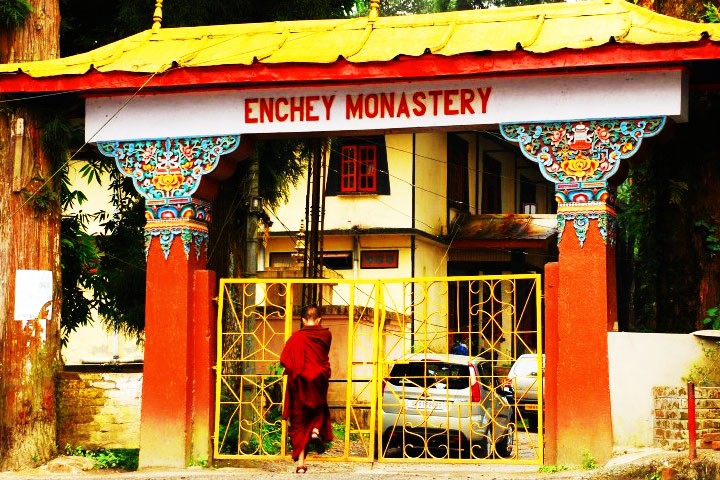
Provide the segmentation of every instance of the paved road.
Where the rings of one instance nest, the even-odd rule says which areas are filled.
[[[540,473],[537,466],[487,464],[481,465],[459,464],[425,464],[421,463],[387,464],[350,463],[310,461],[308,475],[315,479],[330,480],[400,480],[409,479],[425,480],[440,479],[463,480],[487,480],[576,479],[580,480],[639,479],[645,480],[649,477],[646,471],[639,476],[627,476],[629,471],[640,464],[652,465],[652,473],[657,472],[657,466],[668,460],[673,464],[680,458],[687,460],[687,452],[665,452],[655,449],[648,449],[615,457],[608,465],[598,470],[588,471],[577,468],[554,473]],[[295,474],[294,464],[288,461],[252,462],[243,467],[207,469],[202,468],[150,470],[135,472],[109,472],[96,470],[64,473],[48,471],[47,466],[21,472],[0,472],[0,480],[66,480],[70,479],[91,480],[289,480],[297,480],[299,475]],[[711,452],[716,455],[710,460],[720,474],[720,452]]]

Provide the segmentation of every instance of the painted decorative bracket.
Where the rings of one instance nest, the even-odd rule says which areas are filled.
[[[191,197],[199,187],[202,176],[211,172],[217,167],[221,156],[236,150],[240,143],[240,136],[222,136],[218,137],[200,137],[127,141],[98,142],[97,147],[102,154],[115,159],[116,165],[123,175],[132,178],[135,188],[145,199],[147,223],[145,229],[146,255],[153,237],[159,237],[161,248],[167,260],[174,238],[178,235],[182,240],[186,257],[189,258],[191,246],[195,245],[198,259],[204,244],[207,249],[208,231],[207,225],[211,220],[211,203]]]
[[[608,179],[617,172],[621,159],[629,158],[637,152],[644,138],[659,134],[665,123],[665,117],[654,118],[587,120],[542,123],[500,124],[500,132],[504,138],[518,144],[524,156],[537,163],[543,176],[555,184],[556,198],[558,205],[559,242],[567,220],[572,222],[581,248],[584,244],[590,220],[597,220],[599,231],[604,241],[614,245],[615,233],[615,220],[614,199],[608,187]]]

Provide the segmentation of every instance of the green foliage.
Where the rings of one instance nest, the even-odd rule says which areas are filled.
[[[78,151],[78,145],[84,144],[82,124],[70,122],[62,108],[55,107],[44,122],[42,141],[43,148],[59,173],[59,198],[50,181],[34,182],[42,185],[30,198],[35,208],[49,208],[59,202],[66,212],[61,218],[61,262],[63,297],[62,312],[62,343],[66,342],[69,334],[81,326],[92,322],[92,310],[97,309],[107,326],[139,337],[144,325],[144,291],[145,286],[143,244],[144,213],[131,215],[141,204],[134,192],[128,196],[123,190],[122,178],[110,160],[91,150]],[[76,151],[86,162],[79,172],[87,181],[101,183],[101,176],[109,174],[114,180],[108,187],[115,193],[113,214],[101,213],[97,214],[69,213],[72,209],[82,206],[87,199],[82,191],[74,188],[69,177],[69,151]],[[101,221],[106,235],[92,236],[86,232],[90,221]]]
[[[198,466],[204,468],[208,468],[209,466],[208,460],[207,458],[197,459],[191,458],[190,463],[189,461],[189,466]]]
[[[145,242],[144,236],[145,214],[144,203],[135,191],[131,181],[114,169],[110,170],[113,212],[107,215],[103,224],[103,235],[95,236],[100,256],[93,285],[94,297],[97,302],[98,313],[108,327],[141,339],[144,326],[146,273]]]
[[[138,469],[139,449],[110,449],[88,450],[77,447],[74,448],[69,444],[65,446],[65,454],[71,456],[80,456],[93,459],[95,468],[100,469],[118,469],[130,471],[134,471]]]
[[[583,459],[581,465],[584,470],[590,470],[597,469],[599,465],[598,465],[596,461],[590,453],[586,451],[583,455]]]
[[[241,446],[242,453],[253,454],[276,455],[280,453],[281,449],[282,429],[281,409],[279,407],[271,409],[261,425],[260,432],[256,432],[251,437],[246,448]]]
[[[9,29],[16,28],[23,25],[33,10],[31,4],[26,0],[0,0],[0,25]]]
[[[60,197],[54,188],[52,180],[36,175],[31,178],[28,186],[21,191],[24,202],[31,206],[36,212],[42,214],[49,213],[57,208],[61,201]]]
[[[333,422],[332,425],[332,429],[334,438],[338,440],[344,440],[346,433],[346,427],[345,423]],[[359,434],[355,433],[351,433],[349,437],[350,441],[355,441],[359,439]]]
[[[706,316],[703,320],[703,324],[708,325],[713,329],[720,330],[720,305],[707,309]]]
[[[659,252],[661,248],[659,240],[654,233],[657,227],[657,219],[655,209],[658,202],[655,186],[657,179],[656,171],[650,167],[649,162],[645,162],[631,169],[628,179],[619,186],[617,196],[623,208],[618,209],[618,255],[621,259],[619,274],[620,282],[627,282],[627,285],[618,284],[618,290],[620,294],[619,307],[628,306],[629,312],[625,315],[632,315],[635,321],[629,329],[653,331],[657,315],[657,273],[661,268]]]
[[[720,14],[717,6],[711,3],[705,3],[704,6],[705,11],[702,17],[705,22],[712,23],[720,23]]]
[[[618,321],[621,330],[678,333],[689,333],[699,328],[709,306],[701,292],[717,290],[720,282],[717,272],[720,267],[720,234],[716,229],[720,224],[717,215],[717,200],[708,193],[716,191],[720,184],[720,164],[716,161],[720,147],[695,144],[693,139],[714,133],[712,122],[720,112],[720,94],[712,91],[692,92],[689,99],[693,117],[689,123],[678,125],[669,141],[662,143],[650,141],[642,145],[648,159],[631,166],[627,179],[618,190],[618,239],[616,248],[618,280]],[[689,158],[693,161],[678,161],[678,158]]]
[[[692,382],[699,386],[720,386],[720,342],[716,342],[712,347],[703,347],[703,357],[693,364],[689,373],[683,380],[687,382]]]
[[[555,473],[567,470],[568,469],[566,466],[560,465],[544,465],[539,468],[539,473]]]
[[[703,229],[708,233],[705,237],[705,246],[711,255],[720,252],[720,239],[717,234],[717,226],[710,223],[704,220],[700,220],[695,223],[695,226]]]
[[[92,288],[95,270],[99,259],[99,254],[93,237],[86,232],[86,225],[92,216],[80,213],[63,215],[61,221],[61,264],[63,296],[62,301],[62,344],[66,343],[68,335],[77,328],[92,321],[92,309],[95,303],[84,293],[86,289]]]

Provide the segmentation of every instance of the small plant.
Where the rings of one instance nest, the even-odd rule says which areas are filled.
[[[598,465],[596,461],[590,453],[586,451],[583,455],[582,466],[583,470],[593,470],[598,468]]]
[[[334,422],[332,424],[332,429],[333,435],[335,439],[345,439],[346,428],[344,423]],[[355,433],[350,433],[350,440],[353,441],[357,440],[359,437],[359,435]]]
[[[720,13],[717,7],[711,3],[704,3],[705,11],[703,17],[704,20],[709,23],[720,23]]]
[[[207,458],[197,459],[191,458],[190,463],[189,461],[189,466],[198,466],[203,468],[207,468],[208,466],[208,462]]]
[[[65,446],[65,455],[80,456],[93,459],[95,469],[118,469],[134,471],[138,469],[139,449],[110,449],[86,450],[79,447],[74,448],[69,444]]]
[[[706,312],[706,316],[703,320],[704,325],[709,325],[711,329],[720,330],[720,305],[710,308]]]
[[[707,231],[707,234],[705,238],[705,246],[710,253],[712,255],[720,253],[720,238],[718,235],[717,226],[708,222],[704,220],[700,220],[695,223],[695,226],[703,229]]]
[[[703,347],[703,358],[696,362],[692,367],[687,377],[683,377],[683,381],[692,382],[699,386],[715,386],[720,385],[720,342],[716,342],[715,345],[708,347]]]
[[[555,473],[567,470],[568,469],[566,466],[560,465],[544,465],[539,468],[539,473]]]

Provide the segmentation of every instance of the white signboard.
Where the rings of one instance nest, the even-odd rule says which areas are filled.
[[[31,323],[33,335],[39,336],[42,343],[46,341],[47,320],[51,319],[52,311],[52,299],[53,293],[52,272],[44,270],[16,270],[15,287],[15,303],[14,316],[15,320],[23,322],[23,329],[26,329],[29,321],[38,320],[39,324]]]
[[[52,279],[52,272],[44,270],[16,270],[15,295],[15,303],[14,316],[15,320],[24,321],[38,319],[50,319],[52,312],[52,296],[53,292]]]
[[[686,83],[681,69],[672,69],[554,75],[534,75],[503,77],[482,77],[419,82],[402,82],[342,85],[199,91],[128,96],[91,97],[86,100],[86,139],[90,141],[129,140],[172,137],[253,134],[326,132],[352,132],[462,126],[483,126],[514,122],[666,116],[682,121],[686,119]]]

